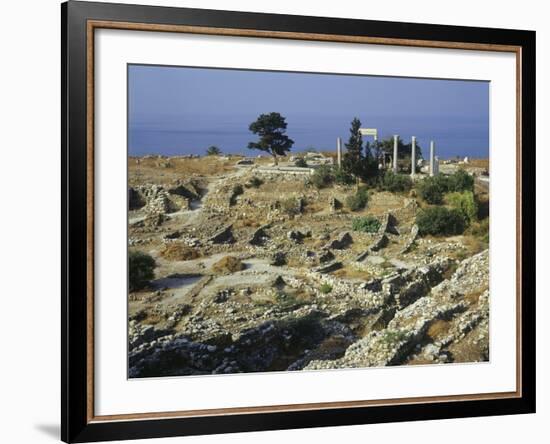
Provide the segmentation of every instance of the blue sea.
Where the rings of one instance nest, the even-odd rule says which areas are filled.
[[[153,126],[130,125],[128,145],[130,155],[137,156],[150,154],[175,155],[197,154],[202,155],[210,145],[216,145],[225,153],[232,154],[257,155],[257,151],[246,149],[249,142],[257,139],[248,129],[249,124],[255,120],[256,115],[243,115],[239,116],[194,116],[179,124],[160,122]],[[489,154],[489,126],[486,119],[445,116],[404,116],[392,117],[368,116],[362,119],[363,127],[378,128],[379,140],[398,133],[405,142],[410,141],[411,136],[416,136],[426,158],[428,154],[430,139],[436,142],[436,154],[443,158],[456,157],[488,158]],[[285,116],[288,123],[287,134],[295,142],[292,151],[298,152],[309,148],[331,151],[336,150],[336,137],[341,137],[344,143],[348,140],[351,117],[329,116],[311,118],[299,114],[295,115],[289,114]]]

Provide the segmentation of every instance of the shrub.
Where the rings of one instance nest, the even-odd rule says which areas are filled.
[[[195,259],[199,257],[199,252],[195,249],[186,245],[179,243],[168,243],[161,252],[160,255],[164,258],[168,260],[182,261],[187,260]]]
[[[409,191],[412,187],[412,181],[410,177],[406,175],[399,174],[395,174],[392,172],[386,172],[382,180],[382,184],[381,189],[392,192],[404,192]]]
[[[330,293],[333,289],[333,288],[330,284],[326,283],[324,283],[320,286],[319,290],[321,293],[326,294]]]
[[[241,184],[237,184],[233,186],[232,192],[233,196],[235,196],[242,195],[244,192],[243,186]]]
[[[352,228],[354,231],[358,231],[370,233],[374,233],[378,231],[381,225],[379,220],[372,216],[367,216],[365,217],[360,217],[353,220],[352,224]]]
[[[254,175],[245,185],[245,187],[250,188],[259,188],[263,183],[263,181],[259,178],[255,176]]]
[[[212,268],[213,271],[219,273],[233,273],[237,271],[240,271],[244,269],[244,265],[241,260],[233,256],[225,256],[213,265]]]
[[[130,251],[128,257],[129,283],[130,291],[138,290],[144,287],[148,282],[154,278],[154,269],[156,265],[154,258],[147,254],[139,251]]]
[[[335,182],[342,185],[351,185],[355,183],[355,181],[354,177],[350,174],[346,172],[341,168],[335,168],[333,173],[334,177],[334,182]]]
[[[358,211],[364,209],[367,204],[368,200],[368,193],[366,187],[360,187],[354,195],[348,196],[346,199],[346,205],[350,210],[354,211]]]
[[[460,169],[448,177],[448,191],[458,192],[467,191],[474,191],[474,178],[464,170]]]
[[[441,175],[437,175],[439,176],[428,177],[424,179],[418,183],[418,190],[419,194],[426,202],[431,204],[438,205],[443,202],[443,196],[446,191],[448,186],[446,177]]]
[[[446,199],[449,204],[454,208],[458,209],[462,214],[464,218],[467,225],[475,221],[477,217],[478,207],[474,194],[470,191],[464,191],[462,192],[455,192],[447,194]]]
[[[332,168],[326,165],[323,165],[316,169],[311,177],[311,182],[315,187],[319,188],[323,188],[329,186],[333,183],[334,179]]]
[[[419,235],[454,235],[463,233],[465,228],[465,221],[461,211],[455,208],[451,209],[444,207],[432,207],[419,211],[416,218],[416,222],[419,228]]]
[[[234,205],[236,202],[236,200],[237,196],[241,195],[244,193],[244,189],[242,185],[241,184],[237,184],[233,186],[232,193],[230,197],[230,205]]]
[[[394,346],[406,339],[407,335],[404,331],[396,330],[386,330],[382,333],[381,337],[381,341],[389,345]]]
[[[302,158],[297,158],[294,163],[296,167],[300,167],[304,168],[308,167],[307,162]]]
[[[474,178],[463,170],[459,170],[451,175],[447,176],[440,174],[436,176],[424,178],[418,185],[418,189],[421,197],[428,203],[438,205],[442,203],[444,194],[450,192],[461,192],[468,191],[473,192],[474,186]]]

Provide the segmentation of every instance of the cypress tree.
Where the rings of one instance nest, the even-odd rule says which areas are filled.
[[[348,141],[345,145],[346,149],[342,161],[342,168],[346,173],[351,174],[358,178],[362,177],[363,169],[363,162],[364,158],[363,153],[363,143],[362,136],[359,131],[361,124],[360,120],[356,117],[351,121],[350,136]]]

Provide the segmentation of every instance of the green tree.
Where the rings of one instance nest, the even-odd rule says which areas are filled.
[[[148,282],[154,278],[154,269],[156,265],[154,258],[147,254],[139,251],[130,251],[128,257],[129,283],[130,291],[138,290],[144,287]]]
[[[211,155],[217,155],[221,154],[221,152],[220,148],[214,145],[211,146],[206,149],[206,154],[210,156]]]
[[[362,163],[362,179],[368,181],[372,183],[372,179],[376,179],[381,172],[378,167],[380,159],[380,149],[377,142],[372,143],[368,142],[365,145],[364,155]]]
[[[291,148],[295,142],[286,135],[287,124],[284,117],[274,111],[268,114],[261,114],[256,121],[250,124],[249,130],[260,137],[257,142],[249,142],[248,149],[257,149],[269,153],[274,159],[274,163],[277,164],[277,155],[284,156]]]
[[[347,151],[344,154],[342,161],[342,168],[346,173],[351,174],[357,178],[363,177],[363,143],[362,136],[359,131],[361,124],[360,120],[356,117],[351,121],[350,136],[348,141],[345,145]]]

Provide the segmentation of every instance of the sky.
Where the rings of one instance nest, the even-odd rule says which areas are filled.
[[[201,68],[130,65],[128,69],[128,149],[130,155],[160,154],[169,155],[204,154],[209,146],[216,145],[225,153],[256,155],[260,152],[247,149],[248,142],[257,140],[247,127],[262,113],[278,112],[286,118],[288,136],[295,141],[292,151],[299,152],[311,147],[320,150],[335,150],[337,136],[346,142],[349,136],[350,121],[355,117],[360,119],[364,128],[378,128],[379,139],[399,134],[406,143],[415,135],[427,158],[430,139],[435,141],[437,154],[442,158],[456,156],[489,157],[489,82],[368,76],[362,75],[325,74]]]

